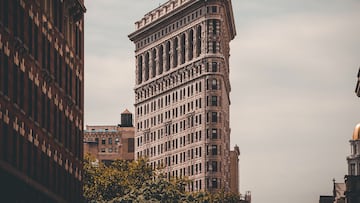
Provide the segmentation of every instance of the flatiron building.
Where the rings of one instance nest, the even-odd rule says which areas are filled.
[[[221,190],[230,191],[230,140],[229,111],[230,101],[229,94],[231,90],[229,79],[229,59],[230,53],[229,42],[236,36],[231,0],[171,0],[146,14],[143,18],[135,23],[135,31],[128,36],[135,45],[136,71],[135,90],[135,158],[144,157],[149,158],[149,163],[154,169],[160,167],[167,174],[168,178],[186,176],[192,181],[187,187],[187,191],[217,191]]]

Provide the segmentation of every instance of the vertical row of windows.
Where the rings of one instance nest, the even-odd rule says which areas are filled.
[[[9,28],[9,2],[12,2],[10,1],[0,1],[0,20],[3,25],[7,28]]]

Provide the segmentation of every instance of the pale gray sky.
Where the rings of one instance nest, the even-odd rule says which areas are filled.
[[[350,153],[349,140],[356,124],[360,122],[359,101],[354,92],[357,72],[360,64],[360,0],[232,0],[237,31],[237,35],[231,44],[230,72],[232,89],[231,96],[231,145],[238,144],[241,150],[240,163],[240,191],[252,190],[253,203],[318,203],[320,195],[331,194],[333,177],[342,182],[347,171],[346,156]],[[120,113],[126,108],[133,112],[134,92],[133,94],[135,68],[134,61],[134,47],[127,37],[135,28],[134,23],[165,0],[107,0],[105,1],[86,1],[87,12],[85,18],[85,124],[116,124],[120,122]]]

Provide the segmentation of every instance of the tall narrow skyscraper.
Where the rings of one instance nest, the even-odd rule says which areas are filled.
[[[135,158],[148,157],[152,167],[163,167],[169,178],[187,176],[193,181],[188,187],[188,191],[217,191],[223,189],[230,192],[230,142],[229,109],[230,101],[229,94],[231,89],[229,79],[229,42],[236,36],[231,0],[171,0],[146,14],[141,20],[135,23],[136,31],[129,35],[130,40],[135,43],[136,71],[135,100]]]
[[[85,11],[84,0],[0,0],[0,180],[1,202],[81,202],[82,198],[83,117],[84,101],[84,20],[83,15]]]

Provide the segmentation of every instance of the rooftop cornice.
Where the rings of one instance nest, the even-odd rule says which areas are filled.
[[[143,33],[157,25],[160,24],[175,15],[179,13],[183,10],[189,7],[193,7],[197,3],[201,2],[206,4],[209,3],[214,2],[214,0],[170,0],[162,5],[146,14],[143,18],[135,23],[135,31],[127,36],[132,41],[136,41],[137,38]],[[232,4],[231,0],[215,0],[217,1],[225,3],[226,11],[225,13],[228,23],[231,41],[236,35],[236,30],[233,13]]]
[[[138,30],[145,26],[170,13],[171,13],[175,10],[192,1],[194,0],[171,0],[167,2],[166,2],[158,7],[159,8],[154,9],[146,14],[144,16],[142,19],[136,22],[135,23],[135,29]]]
[[[128,35],[128,36],[131,41],[135,41],[136,37],[141,33],[143,33],[146,31],[170,18],[175,15],[182,11],[181,10],[191,6],[200,1],[205,1],[203,0],[170,0],[162,5],[146,14],[142,19],[136,22],[135,23],[135,31],[132,33]]]

